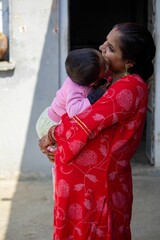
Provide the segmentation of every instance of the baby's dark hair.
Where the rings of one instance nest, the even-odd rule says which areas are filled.
[[[80,85],[86,86],[89,85],[97,80],[98,80],[99,77],[102,70],[102,65],[101,54],[98,50],[90,48],[84,48],[80,49],[72,50],[68,55],[66,59],[65,64],[67,74],[71,79],[71,80]]]
[[[114,26],[114,27],[120,34],[120,48],[122,52],[123,56],[123,59],[128,60],[132,63],[133,63],[133,67],[131,67],[128,71],[131,73],[136,73],[140,75],[144,80],[146,80],[152,76],[154,69],[152,61],[155,55],[156,48],[151,34],[145,27],[139,24],[135,23],[121,23]]]

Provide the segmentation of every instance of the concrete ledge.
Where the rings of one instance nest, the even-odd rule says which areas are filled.
[[[14,69],[16,64],[15,63],[15,62],[1,61],[0,64],[0,71],[6,71],[13,70]]]

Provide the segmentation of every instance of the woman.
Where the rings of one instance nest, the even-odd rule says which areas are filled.
[[[131,173],[130,160],[138,147],[143,130],[147,110],[148,92],[147,79],[151,77],[153,70],[152,60],[155,54],[155,46],[151,34],[142,26],[132,23],[117,24],[108,35],[105,42],[99,47],[112,73],[112,81],[111,85],[100,99],[85,111],[71,119],[66,115],[63,116],[61,124],[58,127],[50,129],[48,135],[41,139],[39,144],[41,149],[48,157],[51,161],[55,160],[55,185],[54,226],[54,234],[53,239],[60,240],[131,240],[130,224],[132,205],[132,178]],[[55,157],[47,151],[47,147],[57,141],[58,147]]]

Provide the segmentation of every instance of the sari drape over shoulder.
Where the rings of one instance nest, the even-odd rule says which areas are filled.
[[[55,191],[54,195],[55,199],[54,208],[54,234],[53,239],[58,240],[131,240],[130,226],[132,203],[132,181],[130,161],[138,146],[140,141],[144,126],[147,108],[148,96],[148,89],[146,83],[137,75],[128,75],[115,82],[98,101],[81,114],[74,116],[71,120],[66,114],[62,118],[62,123],[56,127],[54,134],[57,140],[58,147],[55,158]]]

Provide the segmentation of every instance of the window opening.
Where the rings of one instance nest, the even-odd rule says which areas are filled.
[[[12,60],[11,49],[11,37],[10,30],[11,32],[10,21],[10,15],[11,11],[9,11],[10,9],[10,0],[0,0],[0,71],[5,71],[12,70],[15,68],[15,64]]]

